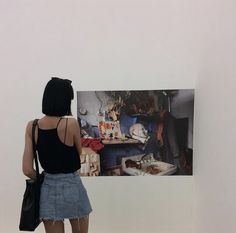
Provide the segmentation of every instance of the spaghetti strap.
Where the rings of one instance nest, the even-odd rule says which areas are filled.
[[[56,128],[58,128],[58,126],[62,118],[62,116],[58,121],[57,126],[56,124]]]
[[[66,140],[67,128],[68,118],[66,118],[66,125],[64,139],[64,145]]]

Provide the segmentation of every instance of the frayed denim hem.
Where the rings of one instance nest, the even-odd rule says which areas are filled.
[[[40,218],[41,221],[53,221],[54,222],[59,221],[63,221],[63,223],[65,219],[75,219],[88,218],[90,213],[82,216],[74,216],[70,217],[62,218],[48,217]]]

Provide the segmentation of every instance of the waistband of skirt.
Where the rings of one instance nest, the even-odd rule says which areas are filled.
[[[79,170],[76,171],[71,173],[59,173],[53,174],[45,172],[44,171],[44,176],[48,178],[55,179],[63,178],[67,178],[72,177],[79,176]]]

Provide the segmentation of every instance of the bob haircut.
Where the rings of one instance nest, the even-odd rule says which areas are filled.
[[[62,79],[55,77],[53,77],[47,84],[44,91],[42,103],[42,111],[45,115],[52,116],[59,116],[72,115],[71,110],[71,101],[74,97],[73,87],[71,85],[72,81],[71,81],[67,79]]]

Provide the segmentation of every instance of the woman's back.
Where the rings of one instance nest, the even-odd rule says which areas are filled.
[[[52,174],[61,173],[69,173],[74,172],[80,168],[80,159],[79,154],[74,143],[73,134],[73,126],[72,122],[74,119],[54,117],[46,116],[38,121],[38,132],[36,132],[36,136],[37,148],[39,156],[39,160],[43,169],[48,173]]]

